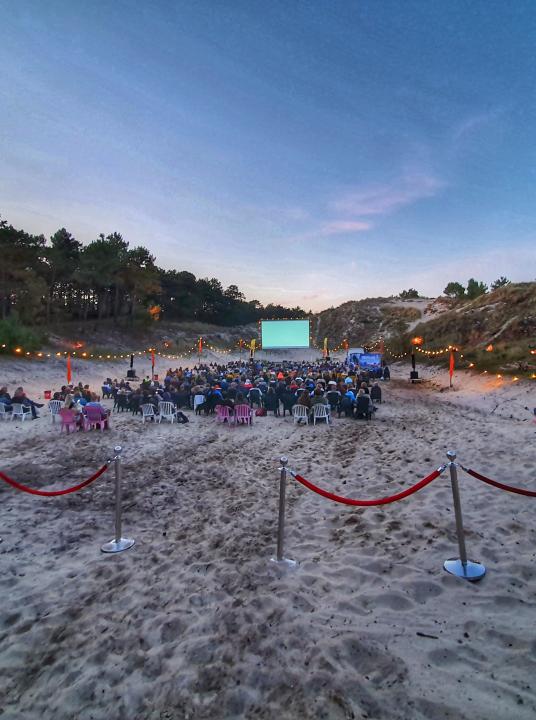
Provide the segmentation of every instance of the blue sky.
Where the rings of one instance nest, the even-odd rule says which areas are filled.
[[[476,277],[488,282],[503,274],[516,281],[536,278],[536,2],[356,0],[349,2],[310,0],[158,2],[0,1],[0,214],[15,226],[49,235],[63,225],[83,242],[117,229],[132,245],[147,245],[162,267],[183,269],[239,285],[248,298],[320,309],[354,298],[394,294],[409,286],[434,296],[450,281]]]

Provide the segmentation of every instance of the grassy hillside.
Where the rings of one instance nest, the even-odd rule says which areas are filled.
[[[313,326],[313,336],[320,345],[324,337],[328,337],[332,345],[337,344],[346,338],[352,346],[359,346],[377,340],[382,336],[389,337],[403,334],[414,324],[424,316],[430,301],[425,299],[403,301],[395,298],[374,298],[357,301],[349,301],[336,308],[331,308],[320,313],[314,317]]]
[[[424,340],[424,347],[431,349],[454,345],[460,348],[466,363],[473,362],[479,369],[512,371],[536,369],[536,355],[532,355],[530,349],[536,349],[536,282],[511,284],[481,296],[472,301],[457,303],[449,310],[416,325],[411,334],[422,336]]]

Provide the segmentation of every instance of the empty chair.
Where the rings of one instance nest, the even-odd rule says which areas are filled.
[[[31,417],[31,408],[22,404],[16,403],[12,403],[12,409],[11,416],[14,421],[16,417],[20,417],[21,421],[24,421],[26,417]]]
[[[73,432],[77,431],[77,422],[76,413],[73,409],[61,408],[59,414],[61,419],[60,432],[65,429],[66,433]]]
[[[102,432],[108,426],[108,422],[107,418],[102,418],[101,412],[98,407],[94,407],[89,406],[85,408],[84,429],[97,429],[98,426]]]
[[[146,403],[139,406],[142,413],[142,420],[144,424],[146,420],[155,420],[156,416],[154,406],[150,403]]]
[[[230,412],[230,408],[225,405],[216,405],[216,421],[224,423],[226,420],[230,425],[232,418],[232,416]]]
[[[176,410],[174,404],[170,402],[164,401],[159,402],[159,414],[156,420],[160,423],[162,419],[170,421],[172,424],[176,419]]]
[[[247,404],[241,404],[234,407],[234,420],[235,424],[247,424],[252,425],[252,419],[253,413],[251,407]]]
[[[197,394],[194,396],[193,407],[194,411],[196,410],[198,406],[204,404],[205,400],[205,396],[202,394]]]
[[[59,417],[59,412],[62,406],[62,402],[59,400],[51,400],[48,404],[49,411],[52,419],[52,422],[55,423],[56,418]]]
[[[316,425],[316,420],[325,420],[326,424],[330,424],[330,409],[328,405],[318,403],[313,405],[312,410],[313,420],[313,424]]]
[[[295,404],[292,409],[292,411],[294,422],[299,424],[303,420],[305,420],[305,424],[307,424],[308,418],[308,410],[307,406]]]
[[[370,395],[371,399],[379,403],[383,402],[382,401],[382,393],[381,389],[379,385],[375,384],[370,390]]]
[[[7,411],[6,406],[4,403],[0,403],[0,419],[2,420],[6,420],[9,418],[9,414]]]

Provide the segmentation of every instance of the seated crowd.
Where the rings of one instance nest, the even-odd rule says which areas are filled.
[[[190,408],[208,415],[214,413],[218,404],[229,408],[229,415],[233,415],[237,406],[242,405],[257,409],[258,414],[273,413],[277,416],[291,412],[294,405],[306,406],[308,413],[299,413],[307,416],[312,415],[312,408],[319,403],[328,407],[340,416],[370,417],[375,410],[374,400],[381,402],[381,390],[376,378],[389,379],[389,370],[387,366],[373,373],[340,363],[301,363],[285,362],[270,364],[255,362],[244,363],[235,361],[224,365],[215,363],[187,368],[169,369],[163,381],[147,377],[136,387],[131,386],[130,381],[107,378],[102,386],[102,397],[114,399],[114,410],[121,411],[142,412],[142,406],[152,406],[151,417],[158,416],[161,403],[171,403],[176,419],[180,422],[189,422],[180,408]],[[77,426],[84,427],[88,408],[92,408],[91,415],[100,417],[107,425],[110,412],[100,401],[100,397],[86,384],[66,385],[52,395],[56,413],[66,410],[74,411]],[[36,409],[43,406],[27,398],[22,387],[17,388],[12,398],[5,386],[0,388],[0,403],[6,416],[12,411],[13,405],[19,403],[28,408],[34,418],[38,417]]]
[[[144,379],[138,387],[133,388],[129,381],[120,381],[107,378],[102,387],[103,396],[114,398],[114,408],[119,411],[129,410],[135,413],[140,412],[142,405],[152,405],[156,415],[161,402],[169,402],[179,410],[184,407],[208,414],[214,413],[218,405],[227,406],[232,416],[235,406],[245,404],[258,410],[260,415],[270,411],[277,415],[291,413],[295,404],[303,405],[309,409],[316,404],[325,404],[340,415],[359,417],[370,417],[375,410],[374,400],[381,401],[381,390],[370,371],[360,372],[354,368],[348,368],[342,364],[318,364],[284,363],[268,366],[257,363],[231,362],[225,365],[213,364],[196,366],[192,369],[185,368],[169,369],[163,381]],[[388,379],[389,368],[385,367],[380,374]],[[183,413],[179,413],[179,422],[188,422]]]

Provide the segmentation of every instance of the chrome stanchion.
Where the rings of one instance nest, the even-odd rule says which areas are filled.
[[[287,458],[283,456],[280,460],[281,464],[280,471],[279,502],[278,524],[277,543],[277,554],[275,558],[271,558],[271,562],[282,563],[294,568],[298,563],[295,561],[284,557],[284,543],[285,521],[286,480],[286,466],[288,462]]]
[[[450,450],[447,454],[450,473],[457,533],[460,557],[456,559],[449,559],[444,562],[444,569],[448,572],[456,576],[472,581],[476,581],[482,578],[486,571],[484,565],[467,559],[460,497],[457,473],[456,452]]]
[[[135,543],[134,539],[122,538],[122,531],[121,496],[122,491],[121,480],[121,458],[122,446],[114,447],[115,485],[115,539],[101,546],[101,551],[107,553],[115,553],[123,551],[132,547]]]

